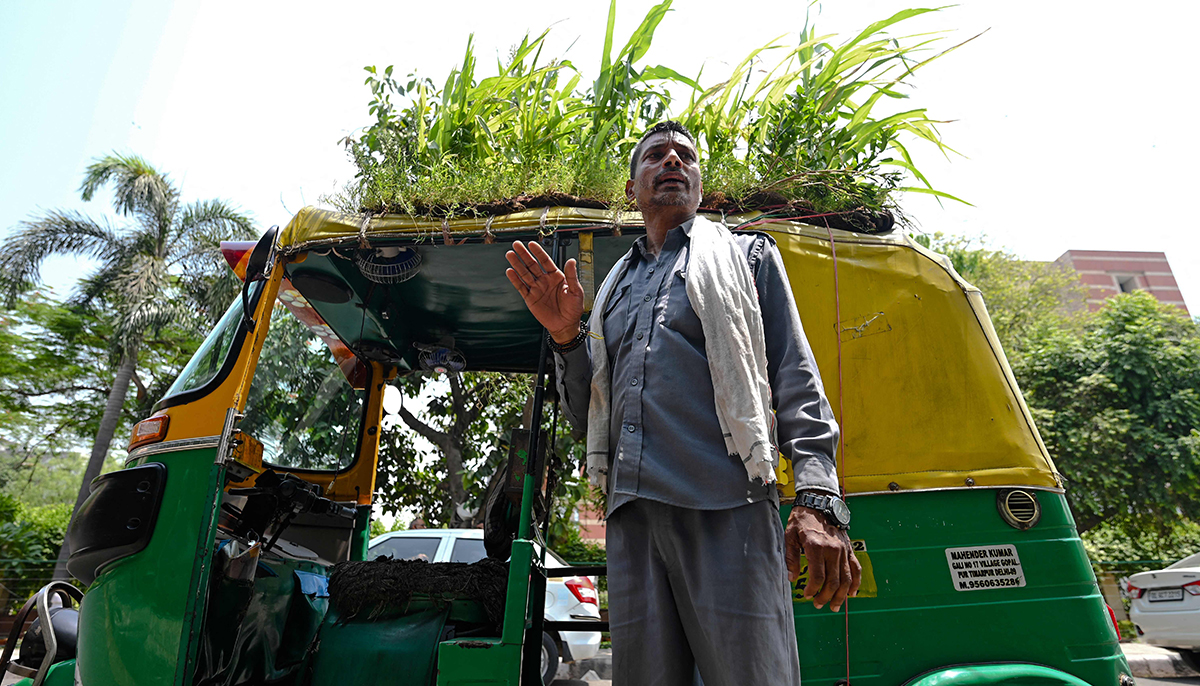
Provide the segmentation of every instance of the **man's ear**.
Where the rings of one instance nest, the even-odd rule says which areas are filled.
[[[626,182],[625,191],[627,200],[631,201],[635,199],[635,196],[633,192],[634,184],[634,180],[629,178]]]

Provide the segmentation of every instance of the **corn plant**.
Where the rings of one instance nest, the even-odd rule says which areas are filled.
[[[893,209],[897,191],[911,190],[954,198],[932,186],[914,163],[907,146],[918,139],[948,155],[936,121],[921,107],[895,107],[883,114],[884,104],[907,100],[907,80],[921,68],[960,46],[936,52],[940,34],[893,36],[888,31],[907,20],[936,10],[910,8],[870,25],[840,44],[805,24],[794,46],[775,40],[749,52],[725,80],[707,87],[667,66],[641,64],[652,47],[654,33],[671,8],[671,0],[653,6],[620,50],[615,50],[616,0],[610,6],[598,74],[585,91],[583,74],[571,61],[542,58],[547,33],[525,38],[495,65],[495,75],[479,78],[473,36],[468,39],[462,60],[438,89],[431,80],[410,75],[406,86],[393,77],[393,68],[367,67],[373,124],[345,141],[360,174],[338,201],[345,209],[450,215],[518,196],[557,194],[621,206],[627,158],[643,130],[668,115],[685,123],[696,135],[706,166],[706,186],[712,198],[742,206],[768,196],[791,206],[829,212]],[[672,94],[687,96],[686,106],[673,107]],[[902,185],[909,176],[921,185]]]

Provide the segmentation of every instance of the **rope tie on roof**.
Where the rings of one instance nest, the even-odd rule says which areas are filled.
[[[358,247],[362,250],[369,250],[371,247],[367,235],[367,229],[372,215],[368,212],[364,214],[358,233]]]

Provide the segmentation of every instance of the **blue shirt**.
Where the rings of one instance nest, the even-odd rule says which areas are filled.
[[[728,454],[717,416],[701,323],[687,297],[686,284],[691,221],[668,232],[658,258],[647,252],[645,236],[636,240],[626,272],[614,286],[606,305],[603,335],[610,362],[612,388],[608,513],[637,497],[694,509],[727,509],[762,500],[776,501],[777,486],[749,480],[740,457]],[[769,376],[781,454],[792,461],[797,490],[815,490],[838,494],[834,463],[838,430],[800,321],[780,255],[773,241],[765,234],[735,234],[734,239],[744,251],[756,283],[763,319]],[[591,378],[591,361],[585,345],[556,358],[558,385],[566,417],[578,428],[586,430]]]

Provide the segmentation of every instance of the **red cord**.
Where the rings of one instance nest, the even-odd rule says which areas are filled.
[[[840,305],[840,287],[838,275],[836,247],[831,228],[826,224],[827,233],[829,238],[833,267],[835,302],[835,332],[837,343],[838,397],[839,440],[838,453],[841,464],[835,455],[835,468],[839,476],[839,487],[843,501],[845,497],[845,428],[846,424],[843,399],[844,391],[843,379]],[[849,629],[849,612],[850,598],[846,598],[843,608],[845,620],[844,639],[846,654],[846,685],[850,685],[850,652]],[[850,554],[854,554],[851,549]]]

